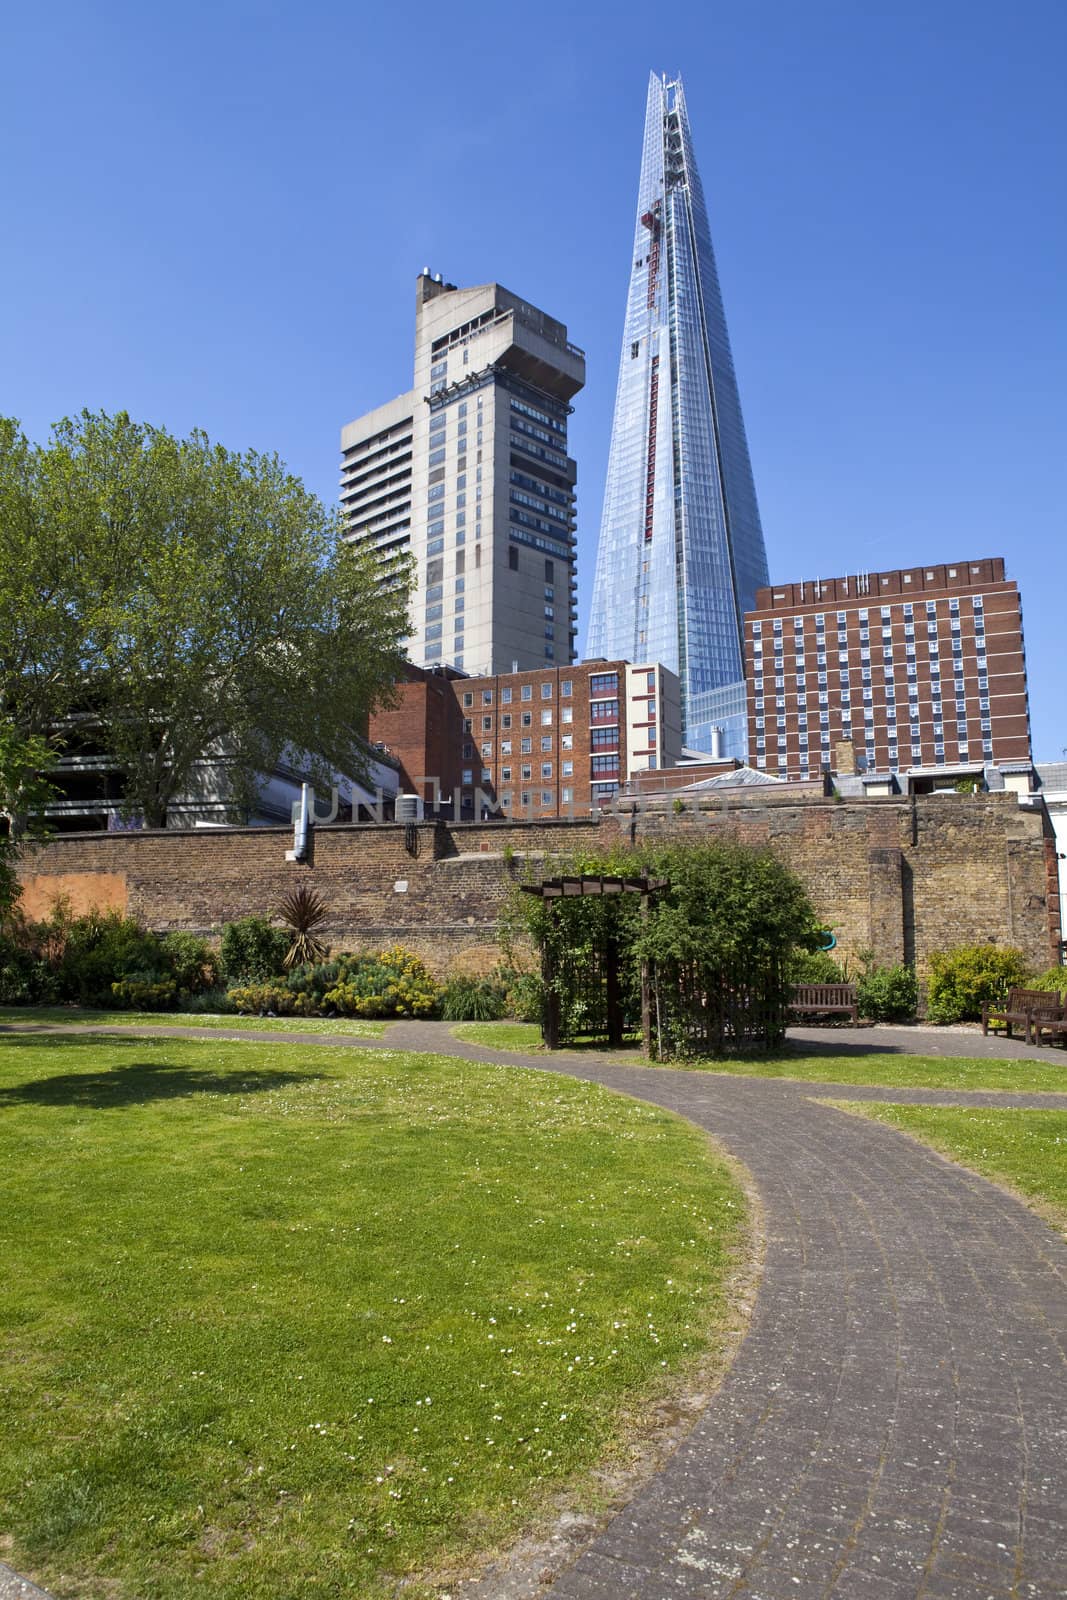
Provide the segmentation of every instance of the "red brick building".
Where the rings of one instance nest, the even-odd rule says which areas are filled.
[[[833,764],[837,744],[850,740],[860,768],[888,772],[917,767],[983,766],[1030,762],[1029,716],[1020,599],[1015,583],[1005,578],[1003,559],[997,558],[769,586],[758,591],[755,610],[745,616],[745,641],[750,762],[783,778],[808,777]]]
[[[460,817],[471,817],[496,804],[505,814],[550,817],[584,814],[610,803],[622,782],[636,773],[673,765],[681,753],[678,679],[660,665],[593,661],[506,674],[466,677],[448,668],[439,673],[410,667],[408,681],[398,687],[399,705],[395,710],[376,713],[370,721],[370,738],[400,762],[403,792],[418,794],[427,806]]]

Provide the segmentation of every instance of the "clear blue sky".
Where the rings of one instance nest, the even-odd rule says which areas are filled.
[[[340,425],[409,385],[415,278],[423,264],[462,284],[497,279],[565,321],[589,362],[570,437],[579,463],[580,575],[585,632],[626,286],[648,71],[682,71],[709,206],[773,576],[777,581],[1003,553],[1023,593],[1036,757],[1058,759],[1067,742],[1064,485],[1065,259],[1063,64],[1067,56],[1067,5],[1052,0],[724,0],[720,3],[449,5],[191,3],[178,7],[125,3],[8,4],[0,54],[0,132],[4,153],[0,263],[0,406],[42,439],[53,421],[84,406],[128,411],[182,433],[198,425],[229,446],[276,450],[324,499],[335,497]]]

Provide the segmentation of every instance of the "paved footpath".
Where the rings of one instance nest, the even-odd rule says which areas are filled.
[[[1067,1595],[1067,1243],[1023,1205],[891,1128],[842,1114],[813,1097],[813,1085],[597,1064],[576,1056],[552,1066],[674,1109],[714,1134],[752,1173],[764,1210],[766,1260],[750,1329],[720,1391],[666,1466],[547,1591],[555,1600],[1052,1600]],[[814,1087],[814,1097],[1067,1106],[1065,1097]],[[390,1043],[475,1054],[428,1025],[397,1026]],[[941,1036],[974,1054],[975,1035]],[[911,1029],[894,1048],[925,1049]]]
[[[827,1097],[968,1105],[1067,1106],[1067,1096],[832,1087],[832,1059],[823,1085],[637,1067],[585,1055],[551,1058],[551,1069],[601,1083],[679,1112],[714,1135],[751,1173],[762,1203],[767,1252],[752,1321],[730,1371],[698,1423],[667,1463],[551,1586],[536,1590],[557,1600],[831,1600],[1067,1600],[1067,1242],[1017,1200],[894,1130],[820,1104]],[[381,1041],[331,1040],[357,1048],[409,1047],[544,1069],[546,1060],[461,1045],[440,1024],[399,1023]],[[849,1029],[821,1036],[821,1047],[931,1051],[928,1033]],[[941,1033],[939,1054],[978,1055],[977,1035]],[[1048,1062],[1052,1051],[1017,1051]]]

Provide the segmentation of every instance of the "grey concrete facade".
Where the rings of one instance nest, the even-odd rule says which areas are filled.
[[[385,564],[401,553],[413,557],[415,583],[408,654],[419,665],[448,664],[472,673],[494,673],[570,663],[574,658],[576,607],[574,507],[576,464],[567,454],[568,403],[584,384],[584,354],[568,341],[565,326],[495,283],[462,290],[424,271],[417,281],[413,388],[342,429],[342,504],[351,540],[372,547]]]

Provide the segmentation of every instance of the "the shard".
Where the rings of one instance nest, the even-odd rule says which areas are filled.
[[[768,583],[766,554],[701,182],[696,168],[682,83],[651,75],[629,290],[586,655],[661,662],[681,678],[683,741],[691,749],[746,758],[746,714],[743,675],[743,616],[754,605],[756,589]]]

